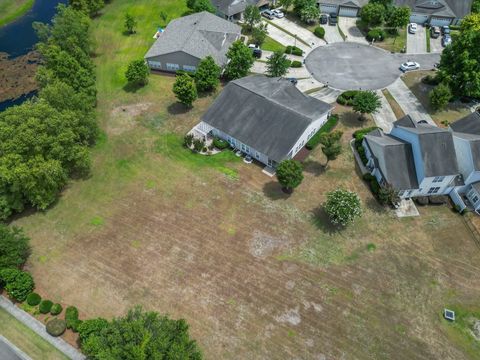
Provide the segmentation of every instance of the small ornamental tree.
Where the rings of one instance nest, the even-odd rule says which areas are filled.
[[[320,15],[320,11],[318,6],[316,2],[314,1],[309,1],[299,12],[300,19],[304,22],[308,24],[313,22],[318,19]]]
[[[339,156],[342,150],[340,140],[343,133],[340,131],[333,131],[335,132],[325,133],[321,135],[320,142],[322,145],[322,151],[326,157],[327,161],[325,165],[325,169],[328,165],[329,161],[334,160]]]
[[[193,79],[190,75],[186,74],[181,74],[176,77],[176,80],[173,86],[173,91],[179,102],[189,107],[191,107],[193,103],[198,97],[197,90]]]
[[[410,20],[411,10],[410,8],[406,6],[401,6],[403,7],[395,7],[389,16],[387,22],[387,26],[391,27],[396,33],[398,28],[402,28],[407,26]]]
[[[131,14],[127,13],[125,15],[125,20],[124,25],[126,30],[129,34],[133,34],[135,31],[135,27],[137,26],[137,22],[133,16]]]
[[[146,85],[148,82],[148,76],[150,72],[148,65],[146,64],[144,60],[133,60],[128,66],[125,76],[129,83],[139,85]]]
[[[360,198],[356,193],[342,189],[337,189],[327,194],[327,200],[324,206],[325,211],[329,217],[332,224],[337,225],[346,226],[354,221],[354,219],[361,216],[362,212]]]
[[[384,20],[385,15],[386,11],[385,7],[381,4],[377,3],[369,3],[362,7],[360,16],[362,21],[370,26],[376,26],[381,24]]]
[[[203,92],[215,90],[219,83],[219,79],[221,72],[221,68],[216,64],[214,60],[211,56],[207,56],[207,57],[201,60],[199,64],[195,73],[195,84],[198,91]]]
[[[226,78],[232,80],[240,78],[246,76],[254,62],[252,51],[240,40],[233,43],[227,52],[226,56],[229,60],[225,68],[225,74]]]
[[[446,85],[442,83],[441,83],[432,90],[430,91],[429,96],[430,103],[432,107],[436,110],[440,110],[445,108],[449,102],[452,97],[452,94],[450,88]]]
[[[375,92],[371,91],[361,91],[354,97],[353,102],[353,110],[360,113],[360,120],[364,120],[364,114],[371,114],[376,112],[381,106],[381,102],[379,96]]]
[[[303,173],[302,175],[303,168],[300,162],[293,160],[283,160],[278,166],[276,170],[276,175],[279,182],[282,186],[283,190],[288,193],[292,193],[294,188],[299,186],[303,179]]]
[[[21,268],[30,254],[29,238],[24,235],[21,229],[14,227],[9,227],[3,224],[0,224],[0,269],[12,267],[13,268]]]
[[[0,285],[3,285],[5,289],[9,296],[18,301],[23,302],[32,291],[35,287],[33,279],[31,275],[27,272],[12,268],[8,268],[0,270]]]
[[[480,13],[474,13],[467,16],[462,20],[461,25],[461,29],[462,31],[469,30],[480,31]]]
[[[280,51],[276,51],[267,59],[267,63],[266,67],[268,76],[273,77],[279,77],[284,76],[287,72],[290,65],[290,61],[289,61],[284,53]]]
[[[260,24],[253,28],[251,36],[252,42],[258,46],[261,46],[264,42],[266,38],[267,34],[267,25],[265,22],[264,24]]]
[[[254,5],[247,5],[244,11],[244,21],[247,27],[247,31],[252,31],[255,26],[261,22],[261,16],[260,11],[258,7]]]

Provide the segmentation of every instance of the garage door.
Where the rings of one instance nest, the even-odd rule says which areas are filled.
[[[447,26],[451,24],[452,20],[452,18],[436,17],[432,16],[430,23],[433,26]]]
[[[339,15],[339,16],[352,17],[357,17],[359,9],[357,8],[340,6]]]
[[[324,4],[320,3],[320,12],[323,13],[329,14],[332,13],[337,13],[337,5],[328,4]]]
[[[410,22],[413,23],[422,24],[426,23],[428,19],[428,15],[418,14],[412,14],[410,17]]]

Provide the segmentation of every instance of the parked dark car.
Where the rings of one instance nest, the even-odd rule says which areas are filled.
[[[331,13],[329,17],[329,25],[337,25],[338,21],[338,17],[337,14],[333,13]]]
[[[323,25],[328,23],[328,15],[324,14],[323,13],[320,17],[320,24],[322,24]]]
[[[266,18],[270,20],[271,20],[275,19],[275,15],[272,11],[268,10],[263,10],[265,11],[262,11],[261,15]]]
[[[445,47],[450,44],[451,44],[452,40],[451,36],[447,34],[443,36],[442,41],[442,46]]]
[[[450,30],[449,26],[442,26],[441,29],[441,34],[444,35],[450,34]]]
[[[431,37],[435,39],[440,37],[441,32],[439,28],[436,26],[432,26],[430,29],[430,33]]]
[[[253,47],[252,52],[254,58],[259,58],[257,59],[261,58],[262,54],[262,50],[258,48],[254,48]]]

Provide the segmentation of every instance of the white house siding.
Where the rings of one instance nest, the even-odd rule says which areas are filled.
[[[453,18],[440,17],[432,16],[429,22],[431,26],[446,26],[451,25]]]
[[[307,142],[321,127],[327,121],[329,114],[327,114],[322,117],[314,121],[310,124],[302,135],[293,147],[292,149],[293,151],[291,156],[292,158],[304,147]]]
[[[458,206],[460,211],[463,211],[466,207],[466,206],[462,198],[459,194],[457,190],[458,189],[453,189],[450,193],[449,195],[453,202]]]
[[[442,195],[448,195],[454,187],[449,186],[452,182],[455,179],[456,175],[451,175],[449,176],[445,176],[441,182],[434,182],[435,177],[430,177],[424,178],[420,184],[418,189],[413,196],[419,196]],[[429,193],[429,190],[437,187],[441,188],[437,192],[433,193]]]
[[[411,23],[424,24],[428,21],[428,15],[420,14],[416,13],[412,13],[410,17],[410,21]]]
[[[359,8],[350,7],[340,6],[339,15],[339,16],[350,17],[357,17],[359,10]]]
[[[330,4],[320,3],[320,12],[323,13],[329,14],[331,13],[335,13],[335,15],[338,11],[338,6],[334,4]]]

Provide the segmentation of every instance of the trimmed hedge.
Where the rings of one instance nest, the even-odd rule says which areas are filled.
[[[382,41],[385,39],[386,35],[385,31],[384,31],[381,29],[376,28],[371,30],[367,33],[367,39],[368,41],[372,41],[374,40],[378,42],[378,41]]]
[[[60,336],[65,332],[66,328],[66,323],[64,320],[56,318],[51,320],[47,322],[46,326],[46,330],[49,335],[56,337]]]
[[[361,92],[362,91],[356,90],[348,90],[339,95],[336,101],[337,101],[338,104],[343,105],[352,106],[353,104],[353,100],[357,94]]]
[[[294,68],[298,68],[302,67],[302,62],[300,61],[295,60],[290,63],[290,67]]]
[[[290,54],[294,55],[301,56],[303,55],[303,51],[299,48],[295,46],[289,46],[291,45],[287,46],[285,52],[286,54]]]
[[[214,146],[220,150],[221,150],[225,149],[229,147],[229,143],[226,141],[222,139],[218,138],[214,138],[213,143]]]
[[[79,320],[79,316],[77,307],[72,306],[70,306],[66,308],[65,315],[66,326],[68,329],[72,329],[72,331],[76,332],[78,331],[78,327],[81,323],[81,320]]]
[[[309,150],[313,150],[320,142],[321,136],[323,133],[327,133],[333,130],[333,128],[337,125],[339,120],[338,115],[335,114],[330,116],[326,123],[314,134],[306,144],[305,147]]]
[[[35,293],[31,293],[27,296],[26,300],[28,305],[33,306],[37,306],[41,301],[41,297],[39,294]]]
[[[63,308],[61,304],[56,303],[54,304],[53,304],[50,311],[51,315],[55,315],[54,316],[58,315],[62,312]]]
[[[376,129],[378,129],[378,127],[374,126],[375,127],[370,127],[362,129],[355,131],[352,135],[355,140],[354,146],[357,151],[364,165],[366,165],[368,161],[368,160],[365,154],[365,150],[362,145],[363,139],[366,134]]]
[[[363,175],[363,180],[365,180],[369,185],[370,189],[374,196],[378,199],[378,197],[380,190],[380,186],[376,178],[372,175],[368,173]]]
[[[39,309],[40,313],[45,314],[49,313],[50,312],[53,305],[53,302],[49,300],[44,300],[40,302]]]
[[[31,275],[27,272],[12,268],[8,268],[0,270],[0,286],[3,285],[8,295],[12,298],[19,302],[23,302],[32,291],[35,286],[34,281]]]
[[[314,30],[314,34],[318,37],[323,39],[325,35],[325,29],[323,27],[319,26],[317,26]]]

